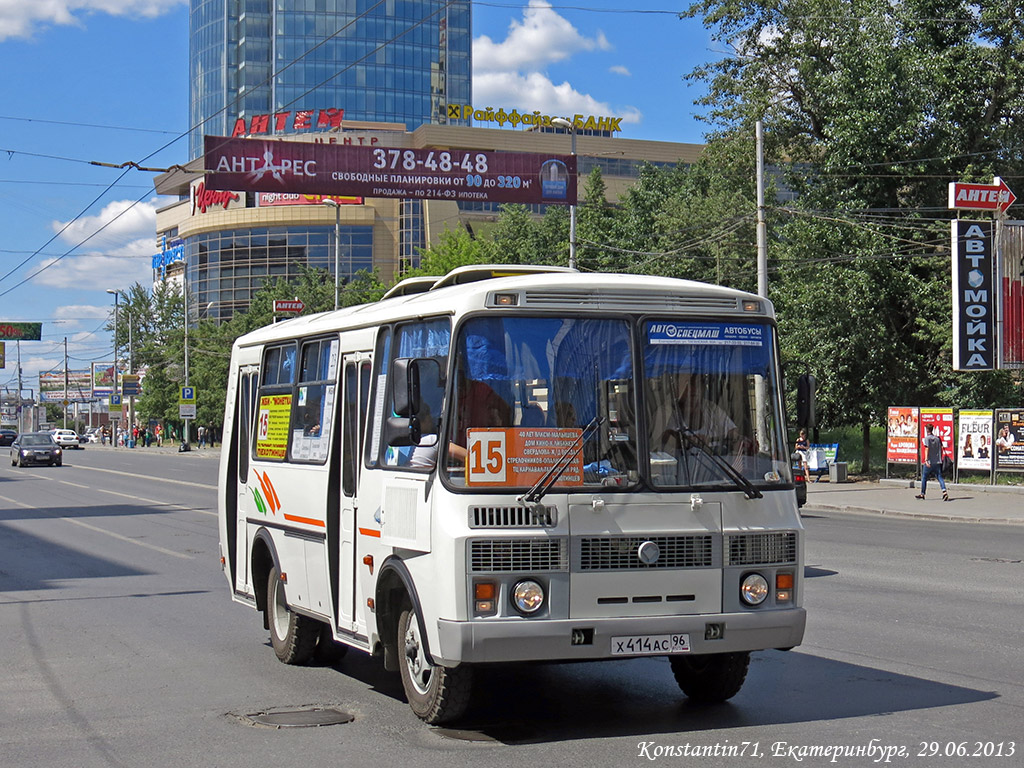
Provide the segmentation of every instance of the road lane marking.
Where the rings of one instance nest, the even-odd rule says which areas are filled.
[[[212,485],[178,480],[156,476],[146,475],[130,472],[94,467],[90,467],[74,464],[71,468],[115,474],[135,478],[142,478],[146,480],[153,480],[192,487],[216,490],[218,486]]]
[[[174,557],[182,559],[194,559],[189,555],[178,552],[122,535],[69,517],[51,515],[46,518],[65,521],[98,533],[106,535],[112,538],[150,549]],[[28,509],[37,509],[32,506],[4,496],[0,496],[0,500]]]
[[[62,480],[57,483],[84,489],[98,491],[140,502],[148,506],[160,506],[173,508],[183,511],[194,512],[205,515],[216,517],[218,513],[171,503],[156,501],[146,498],[102,488],[94,488]]]

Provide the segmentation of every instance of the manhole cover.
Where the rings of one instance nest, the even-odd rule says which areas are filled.
[[[307,727],[317,727],[348,723],[354,720],[354,715],[334,708],[312,707],[281,709],[245,714],[245,718],[256,724],[278,728]]]

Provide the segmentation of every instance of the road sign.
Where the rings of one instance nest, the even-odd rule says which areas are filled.
[[[140,377],[136,374],[123,374],[121,381],[121,393],[125,396],[138,396],[141,392],[140,383]]]
[[[120,414],[122,410],[122,395],[110,395],[109,402],[108,412],[113,413]]]
[[[1002,213],[1016,201],[1016,197],[1001,178],[995,176],[991,185],[957,182],[950,182],[949,189],[948,208],[953,209],[992,210]]]
[[[273,306],[274,312],[286,312],[301,313],[305,307],[304,302],[297,299],[295,300],[275,300]]]
[[[196,418],[196,391],[194,387],[189,386],[185,386],[180,389],[179,412],[179,418],[186,419],[192,419]]]

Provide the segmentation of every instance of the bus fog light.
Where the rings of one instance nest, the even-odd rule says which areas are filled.
[[[544,600],[544,592],[542,586],[534,580],[524,580],[515,584],[511,592],[511,600],[513,605],[519,612],[527,615],[535,613],[542,607]]]
[[[788,590],[778,590],[776,593],[776,603],[783,603],[790,602],[792,598],[792,593]]]
[[[751,573],[744,578],[740,586],[740,594],[742,601],[749,605],[760,605],[768,596],[769,588],[767,580],[760,573]]]

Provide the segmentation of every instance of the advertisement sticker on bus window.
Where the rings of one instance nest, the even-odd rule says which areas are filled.
[[[656,321],[648,324],[648,343],[653,344],[673,344],[762,347],[765,342],[765,326],[757,324],[674,322],[664,322]]]
[[[534,484],[569,451],[578,447],[582,431],[577,428],[506,428],[502,429],[467,429],[467,486],[486,486],[530,487]],[[582,452],[579,452],[569,463],[556,485],[582,485],[583,477]]]
[[[258,425],[256,439],[256,458],[284,461],[286,457],[292,397],[290,393],[279,395],[265,395],[260,397],[258,416]]]

